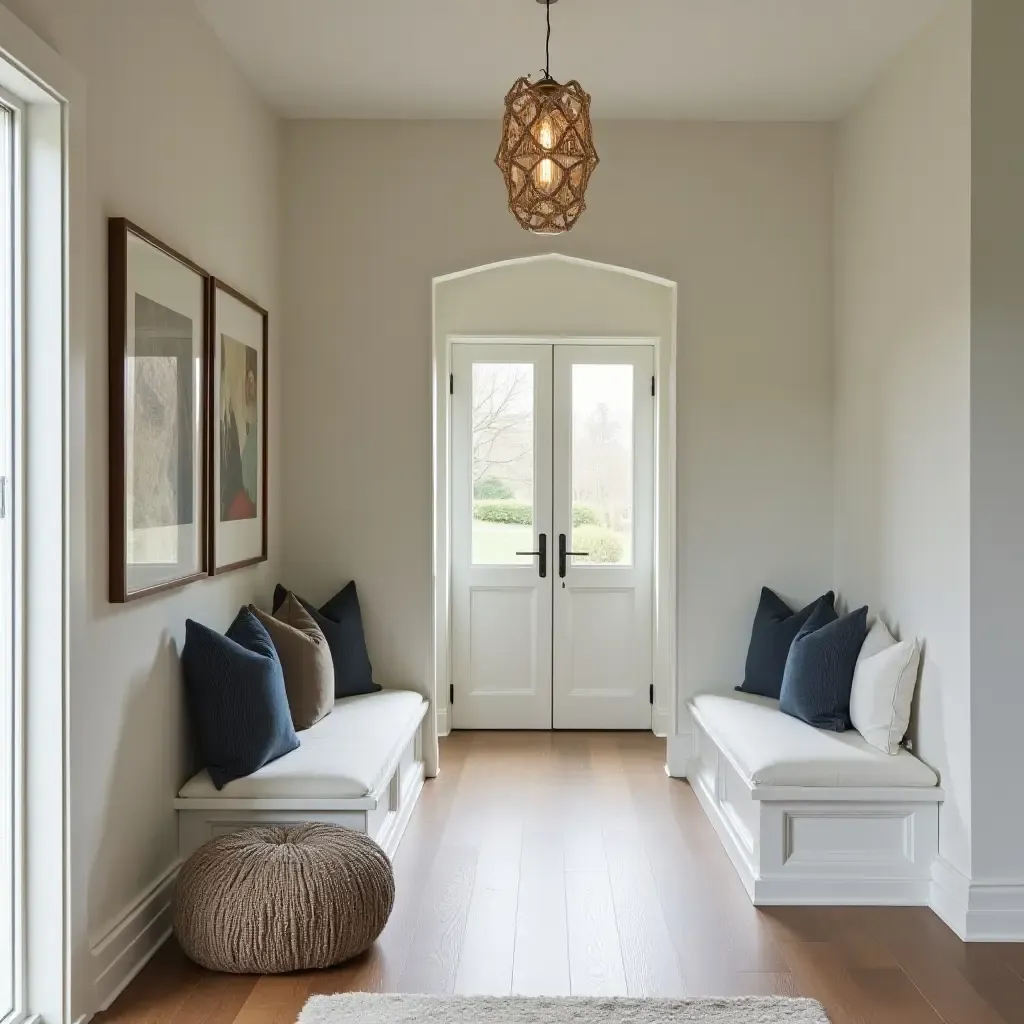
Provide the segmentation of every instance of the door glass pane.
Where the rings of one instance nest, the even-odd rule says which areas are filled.
[[[517,556],[516,551],[534,551],[534,368],[532,364],[478,363],[473,365],[472,420],[473,501],[472,560],[474,564],[511,565],[533,565],[535,560],[529,555]]]
[[[574,556],[573,564],[632,564],[634,487],[633,482],[633,365],[577,364],[572,367],[572,551],[587,553]]]

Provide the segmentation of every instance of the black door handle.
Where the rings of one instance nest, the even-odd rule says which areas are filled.
[[[544,579],[547,574],[547,569],[546,565],[547,559],[547,534],[541,533],[538,538],[539,550],[527,552],[519,551],[515,553],[518,556],[539,556],[539,576]]]
[[[586,557],[589,556],[589,552],[566,551],[566,535],[563,533],[559,535],[559,577],[564,578],[566,574],[566,556]]]

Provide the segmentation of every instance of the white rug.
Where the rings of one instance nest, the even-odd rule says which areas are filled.
[[[679,1000],[647,999],[483,997],[457,997],[352,993],[312,997],[301,1012],[298,1024],[480,1024],[830,1024],[821,1005],[813,1000],[772,997],[749,997],[734,999],[693,999]]]

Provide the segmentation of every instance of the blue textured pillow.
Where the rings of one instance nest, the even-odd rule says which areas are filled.
[[[813,726],[830,731],[843,732],[849,727],[849,704],[855,665],[867,632],[867,606],[841,617],[817,612],[811,616],[792,644],[785,668],[779,706],[780,710]]]
[[[768,587],[763,587],[754,622],[746,660],[744,683],[735,689],[739,691],[779,699],[785,667],[791,644],[814,610],[823,604],[832,610],[835,595],[831,591],[796,613]]]
[[[290,716],[281,664],[269,634],[253,613],[242,607],[225,636],[191,619],[186,621],[186,636],[182,660],[188,707],[205,767],[218,791],[234,779],[248,776],[265,764],[297,748],[299,744]]]

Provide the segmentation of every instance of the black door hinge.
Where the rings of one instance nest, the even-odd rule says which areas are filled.
[[[450,684],[449,697],[449,702],[450,706],[454,706],[454,683]]]
[[[450,373],[449,378],[449,392],[452,396],[454,393],[454,377],[453,373]]]
[[[654,397],[656,393],[656,378],[652,374],[651,383],[651,396]]]
[[[652,684],[650,685],[649,696],[650,703],[653,707],[654,703],[654,685]]]

